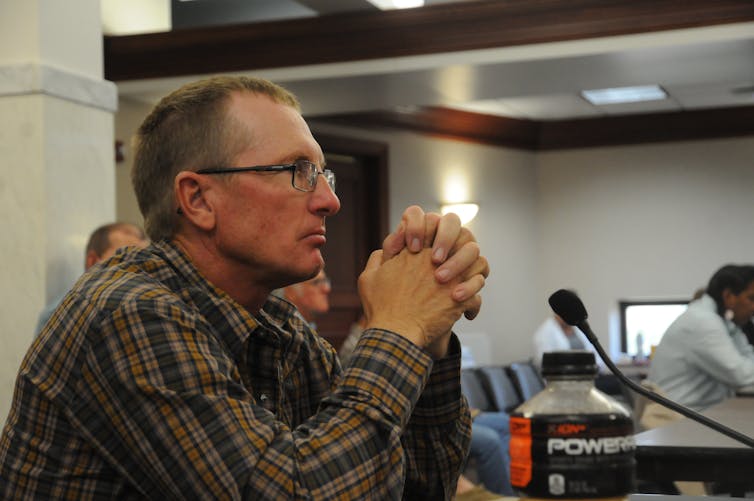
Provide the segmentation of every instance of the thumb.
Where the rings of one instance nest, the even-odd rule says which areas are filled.
[[[383,260],[382,256],[383,252],[382,250],[376,250],[371,253],[369,258],[363,271],[363,273],[370,273],[374,271],[379,268]]]
[[[382,249],[385,251],[381,257],[382,263],[390,259],[402,251],[405,246],[405,231],[404,224],[402,221],[401,223],[395,232],[390,234],[384,239]]]

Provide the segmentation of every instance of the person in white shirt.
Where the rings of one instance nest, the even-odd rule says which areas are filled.
[[[533,337],[533,362],[539,368],[541,368],[542,353],[554,351],[579,350],[587,350],[594,351],[591,344],[581,330],[576,327],[568,325],[563,319],[554,313],[553,316],[545,320],[536,331]]]
[[[701,410],[732,396],[736,388],[754,384],[754,350],[741,329],[754,316],[754,265],[725,265],[713,275],[704,295],[690,304],[687,310],[668,327],[654,353],[648,379],[658,385],[670,399],[697,410]]]

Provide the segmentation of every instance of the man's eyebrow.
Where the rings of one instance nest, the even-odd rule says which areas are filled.
[[[292,155],[289,162],[287,161],[284,163],[293,163],[299,160],[303,160],[308,161],[314,163],[324,169],[327,164],[326,158],[322,157],[318,160],[313,159],[309,155],[301,154],[296,155]]]

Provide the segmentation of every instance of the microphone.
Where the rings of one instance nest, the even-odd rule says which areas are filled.
[[[565,289],[560,289],[551,295],[548,301],[553,311],[563,319],[567,324],[578,327],[586,336],[611,372],[622,382],[634,391],[661,405],[698,422],[710,428],[750,447],[754,447],[754,439],[707,417],[693,410],[645,388],[636,383],[624,375],[613,363],[602,347],[587,321],[588,314],[583,303],[575,293]]]

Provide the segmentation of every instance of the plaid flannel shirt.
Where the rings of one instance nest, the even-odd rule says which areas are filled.
[[[373,329],[364,333],[349,367],[342,372],[333,349],[313,332],[288,302],[272,296],[255,317],[200,275],[188,259],[176,246],[162,241],[143,250],[129,249],[86,273],[66,297],[24,359],[18,376],[11,410],[0,440],[0,499],[195,499],[450,499],[469,445],[470,417],[459,384],[460,348],[454,335],[449,356],[434,363],[422,350],[395,333]]]

